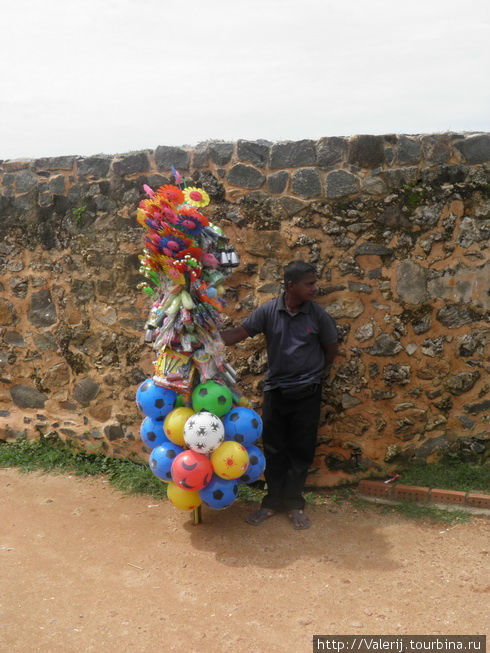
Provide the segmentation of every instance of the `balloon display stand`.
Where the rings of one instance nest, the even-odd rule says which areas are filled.
[[[145,326],[145,340],[155,351],[154,374],[140,385],[136,394],[137,405],[145,417],[140,428],[141,439],[151,452],[149,458],[150,470],[167,485],[167,496],[176,508],[192,512],[192,524],[202,523],[201,504],[216,509],[227,508],[237,498],[239,483],[252,483],[262,475],[265,465],[264,453],[255,445],[262,432],[262,420],[239,390],[235,370],[225,361],[225,347],[219,331],[223,326],[221,314],[226,305],[224,282],[239,263],[239,257],[220,227],[212,223],[200,210],[210,202],[206,190],[187,186],[176,170],[172,169],[176,183],[162,186],[156,191],[145,185],[146,199],[140,201],[136,220],[145,230],[140,272],[147,280],[138,287],[151,297],[151,306]]]

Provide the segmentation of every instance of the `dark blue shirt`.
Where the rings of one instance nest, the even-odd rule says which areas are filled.
[[[293,316],[285,307],[284,294],[256,308],[241,325],[251,337],[263,332],[266,337],[268,360],[268,369],[264,389],[269,390],[279,387],[292,387],[296,385],[321,382],[325,365],[324,345],[336,343],[338,338],[334,320],[324,309],[314,302],[304,302]]]

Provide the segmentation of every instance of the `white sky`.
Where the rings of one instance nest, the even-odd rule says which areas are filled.
[[[208,139],[266,138],[273,141],[337,135],[458,131],[490,131],[490,4],[489,0],[230,0],[0,0],[0,159],[70,154],[119,153],[165,145],[193,144]]]

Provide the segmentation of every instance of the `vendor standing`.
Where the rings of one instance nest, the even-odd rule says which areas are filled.
[[[323,308],[313,301],[316,291],[317,274],[314,267],[302,261],[292,261],[284,267],[284,293],[255,309],[238,327],[220,332],[226,345],[231,345],[263,332],[266,338],[268,368],[264,388],[263,413],[263,444],[266,461],[265,477],[267,485],[267,493],[260,508],[247,516],[247,522],[258,526],[278,512],[287,512],[295,529],[306,529],[312,524],[304,510],[305,502],[302,495],[308,471],[314,458],[320,412],[322,382],[326,368],[331,364],[337,353],[337,330],[334,320]]]

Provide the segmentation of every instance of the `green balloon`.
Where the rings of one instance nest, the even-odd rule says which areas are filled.
[[[192,394],[192,407],[197,412],[202,410],[206,410],[220,417],[224,415],[230,411],[232,406],[232,394],[229,388],[214,381],[210,380],[205,383],[197,385]]]
[[[180,407],[184,407],[184,399],[182,395],[178,395],[176,400],[175,407],[176,408]]]

